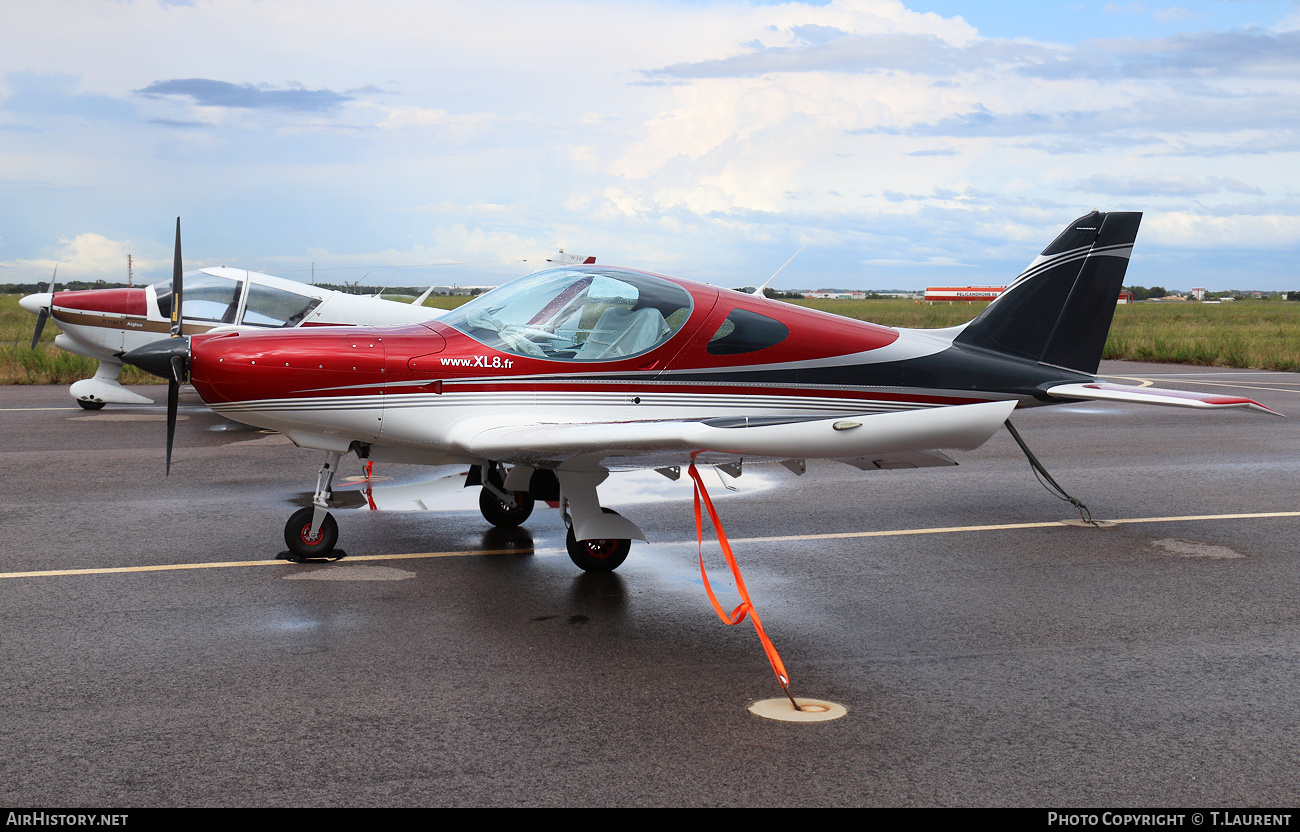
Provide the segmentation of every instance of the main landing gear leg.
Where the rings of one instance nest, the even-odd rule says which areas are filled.
[[[333,476],[337,470],[342,454],[328,451],[325,460],[320,469],[312,506],[300,509],[292,515],[285,527],[285,541],[295,561],[330,558],[338,539],[337,523],[328,510]]]

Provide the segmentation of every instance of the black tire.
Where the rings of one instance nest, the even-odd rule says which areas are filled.
[[[306,507],[295,512],[286,524],[284,535],[286,544],[296,559],[316,559],[329,557],[338,540],[338,530],[337,523],[331,514],[327,513],[315,538],[309,537],[314,511],[313,507]]]
[[[630,551],[631,539],[599,539],[578,541],[571,526],[566,535],[566,547],[571,560],[581,569],[588,572],[609,572],[614,570],[625,561]],[[618,514],[613,509],[601,508],[605,513]]]
[[[485,487],[480,490],[479,506],[482,516],[492,525],[498,527],[517,527],[529,518],[534,508],[535,500],[526,492],[512,492],[516,502],[516,508],[509,508],[496,496]]]
[[[106,403],[87,400],[77,399],[76,402],[81,408],[90,411],[94,411],[102,409]]]

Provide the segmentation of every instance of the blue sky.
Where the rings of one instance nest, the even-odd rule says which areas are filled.
[[[1092,209],[1145,211],[1128,282],[1173,287],[1300,289],[1300,11],[1283,0],[1198,0],[1166,3],[837,0],[833,2],[453,2],[302,0],[48,0],[0,7],[7,48],[0,53],[0,283],[46,280],[57,262],[60,277],[122,279],[129,250],[145,280],[167,274],[173,217],[183,216],[187,266],[229,264],[300,278],[394,284],[495,284],[531,270],[558,247],[620,264],[732,286],[761,283],[816,231],[819,236],[774,282],[779,287],[917,288],[938,284],[998,284],[1012,278],[1068,221]]]

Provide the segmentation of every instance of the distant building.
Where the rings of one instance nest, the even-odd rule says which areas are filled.
[[[1004,286],[967,286],[963,287],[927,287],[924,296],[925,302],[987,302],[995,299],[1005,290]]]
[[[815,299],[865,299],[867,293],[863,291],[823,289],[815,291],[802,293],[804,298]]]
[[[1206,288],[1195,288],[1195,287],[1191,289],[1191,294],[1195,299],[1199,301],[1203,301],[1205,297],[1206,293]]]

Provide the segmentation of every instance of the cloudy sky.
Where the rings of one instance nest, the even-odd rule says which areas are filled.
[[[772,3],[761,0],[582,0],[447,2],[432,0],[45,0],[0,7],[0,283],[46,280],[57,262],[60,277],[124,280],[128,250],[146,280],[166,275],[174,217],[183,217],[186,266],[229,264],[299,278],[337,282],[494,284],[526,272],[559,248],[619,264],[734,286],[761,283],[815,233],[817,239],[775,280],[776,287],[902,287],[1006,283],[1071,220],[1092,209],[1145,211],[1128,282],[1174,287],[1300,289],[1300,12],[1290,0],[1172,0],[1165,2],[886,0]]]

